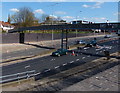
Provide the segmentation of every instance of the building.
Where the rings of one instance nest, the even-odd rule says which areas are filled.
[[[47,16],[49,17],[46,17],[45,21],[39,24],[44,25],[56,25],[67,24],[65,20],[60,19],[52,16]]]
[[[80,20],[74,20],[76,21],[71,21],[70,24],[88,24],[92,23],[92,22]]]
[[[46,21],[39,24],[43,25],[56,25],[67,24],[66,21],[62,20],[60,21]]]
[[[0,30],[1,28],[3,32],[4,31],[8,32],[8,30],[14,29],[15,26],[12,25],[8,22],[0,21]]]

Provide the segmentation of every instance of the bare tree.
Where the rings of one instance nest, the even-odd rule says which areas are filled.
[[[18,27],[27,27],[35,25],[33,24],[36,23],[36,19],[37,19],[34,15],[34,14],[30,8],[26,7],[23,7],[19,9],[19,12],[16,12],[14,15],[13,14],[11,18],[13,22],[17,23],[18,25]]]

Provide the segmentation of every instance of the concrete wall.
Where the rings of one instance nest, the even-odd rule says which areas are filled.
[[[52,39],[52,34],[46,33],[25,33],[25,42],[37,42],[41,41],[50,40]],[[8,43],[19,43],[19,33],[3,33],[2,36],[2,42],[3,44]],[[54,41],[56,39],[60,39],[61,38],[61,34],[54,34]],[[71,33],[73,34],[69,33],[68,36],[68,38],[76,37],[76,33]],[[91,33],[87,34],[77,34],[78,37],[84,36],[93,35],[93,33],[89,34]],[[64,37],[65,39],[65,36]]]

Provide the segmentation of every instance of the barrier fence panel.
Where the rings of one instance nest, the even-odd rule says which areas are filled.
[[[33,71],[28,71],[14,74],[4,76],[0,76],[0,83],[6,83],[19,80],[24,79],[26,79],[34,76],[35,74],[35,70],[31,70]]]

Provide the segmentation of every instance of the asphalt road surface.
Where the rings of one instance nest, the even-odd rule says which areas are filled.
[[[99,44],[101,46],[100,48],[96,48],[92,47],[93,48],[86,47],[81,50],[77,50],[76,48],[75,53],[76,51],[77,56],[72,56],[71,53],[69,53],[66,55],[58,57],[48,56],[46,56],[41,58],[31,59],[33,60],[26,61],[19,63],[9,65],[5,66],[2,67],[2,74],[3,76],[7,75],[14,74],[27,71],[35,70],[35,73],[44,73],[51,70],[52,69],[56,69],[60,67],[64,67],[70,64],[75,65],[73,66],[81,65],[87,62],[89,62],[95,59],[102,58],[100,57],[104,56],[104,52],[102,52],[106,49],[110,51],[110,53],[113,53],[118,51],[118,40],[113,40],[115,41],[110,41]]]
[[[30,46],[35,46],[35,48],[29,49],[25,49],[20,51],[16,51],[7,53],[2,53],[2,60],[10,59],[14,58],[18,57],[17,58],[25,56],[28,56],[37,55],[44,51],[46,51],[54,48],[51,47],[53,46],[46,46],[48,47],[44,46],[46,47],[40,47],[42,46],[30,44]],[[89,38],[85,38],[77,39],[76,40],[85,40],[86,42],[90,42],[88,41],[93,40],[93,37]],[[75,40],[76,39],[72,40],[68,40],[68,46],[75,44]],[[97,39],[98,41],[104,39],[105,39],[102,35],[101,37],[97,37]],[[55,47],[55,48],[59,48],[60,46],[60,44],[56,44]],[[112,35],[111,38],[115,37],[115,35]]]

